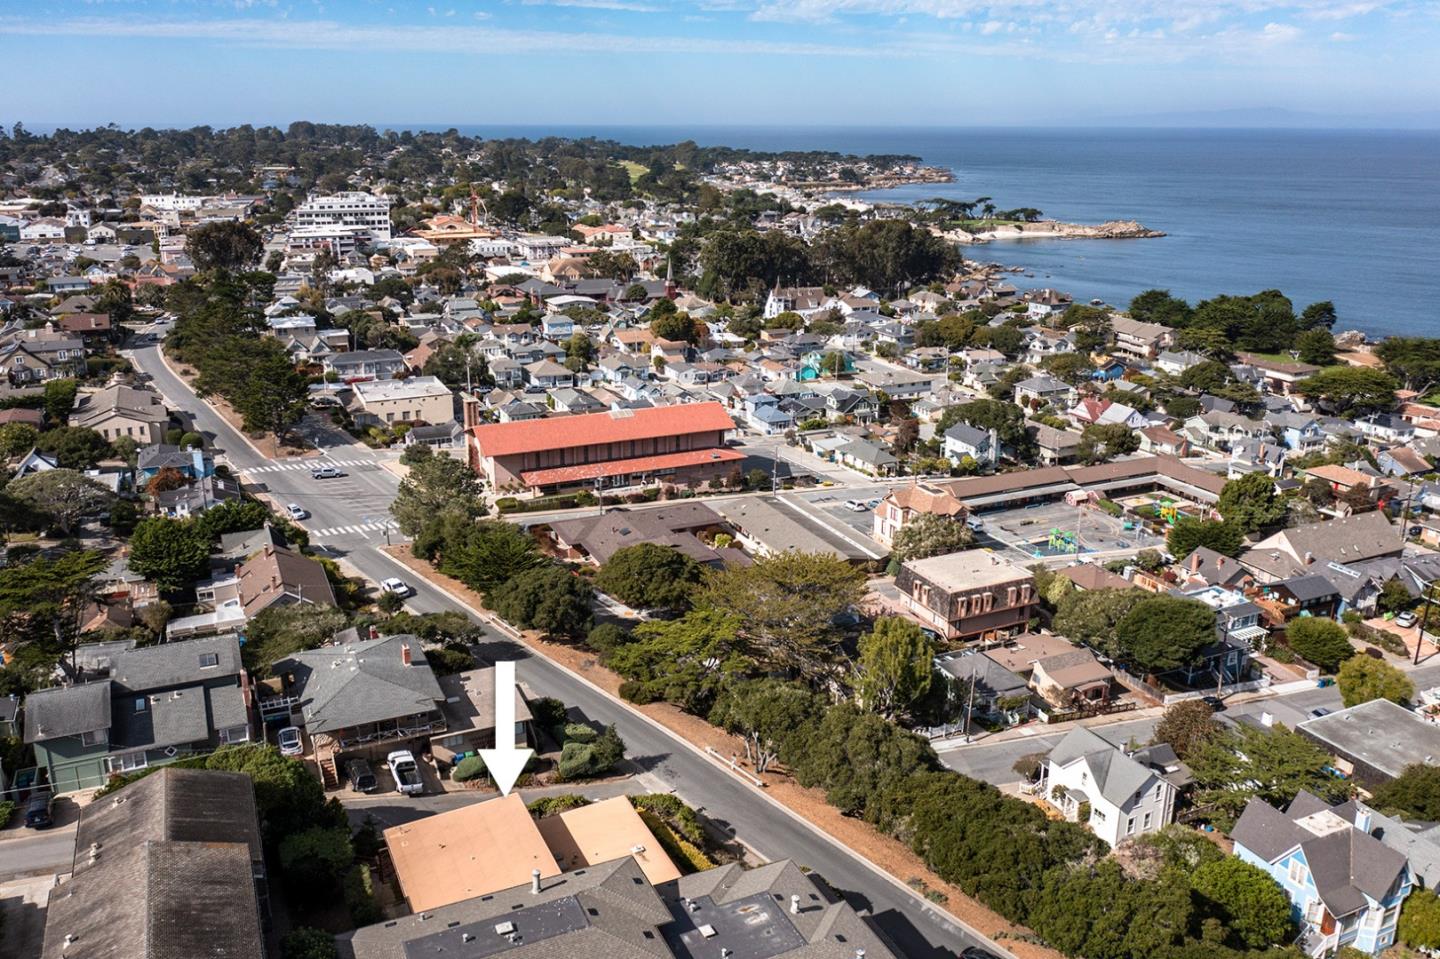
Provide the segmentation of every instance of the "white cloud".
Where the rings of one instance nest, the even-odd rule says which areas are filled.
[[[1354,42],[1360,38],[1355,34],[1336,31],[1330,34],[1329,39],[1333,42]]]
[[[664,13],[666,8],[634,0],[522,0],[523,5],[542,5],[625,12],[646,13]]]

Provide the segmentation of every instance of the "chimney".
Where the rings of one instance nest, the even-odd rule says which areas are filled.
[[[1310,565],[1314,563],[1314,557],[1312,552],[1308,551],[1304,555],[1304,562],[1306,566]],[[1343,547],[1342,550],[1343,553]]]
[[[1222,556],[1218,557],[1216,562],[1217,568],[1223,567],[1226,561],[1226,557]]]
[[[1357,803],[1356,806],[1356,814],[1354,822],[1354,828],[1369,835],[1372,823],[1371,809]]]
[[[372,640],[380,638],[379,637],[378,629],[374,625],[368,626],[368,638]]]
[[[1191,563],[1191,568],[1192,572],[1198,572],[1201,563],[1201,559],[1198,553],[1192,554]]]
[[[800,910],[800,896],[797,894],[792,894],[790,898],[790,913],[794,915],[798,914]]]
[[[401,655],[402,663],[407,667],[412,665],[412,652],[409,643],[402,643],[401,650]],[[537,884],[538,882],[538,869],[535,874]],[[534,891],[538,891],[538,887]]]
[[[532,894],[539,894],[541,891],[541,873],[540,869],[536,868],[532,870],[531,879],[531,890]],[[408,647],[406,647],[407,651],[407,663],[408,661]]]

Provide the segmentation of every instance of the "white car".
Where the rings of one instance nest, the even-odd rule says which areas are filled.
[[[286,506],[286,511],[290,518],[294,520],[303,520],[309,517],[308,512],[302,507],[295,503],[291,503]]]
[[[867,504],[863,501],[851,499],[844,503],[845,508],[855,512],[863,512],[868,510]]]
[[[1418,618],[1414,611],[1406,610],[1396,615],[1394,621],[1395,625],[1401,628],[1409,628],[1416,625]]]
[[[277,745],[282,756],[300,756],[303,752],[303,741],[301,732],[298,727],[288,726],[279,730],[276,737]]]
[[[387,592],[403,598],[414,594],[414,589],[404,581],[395,577],[383,579],[380,585],[382,592]]]
[[[973,532],[977,533],[983,531],[984,525],[980,519],[970,516],[965,521],[965,525]]]

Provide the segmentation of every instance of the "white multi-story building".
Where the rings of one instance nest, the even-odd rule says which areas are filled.
[[[350,191],[327,196],[313,196],[293,211],[294,225],[299,230],[340,226],[362,228],[372,241],[387,241],[391,239],[390,198],[362,192]]]
[[[1126,838],[1156,832],[1173,821],[1178,783],[1188,778],[1188,773],[1168,745],[1160,744],[1129,752],[1080,726],[1066,735],[1048,755],[1040,786],[1043,796],[1070,820],[1086,822],[1092,832],[1113,847]]]
[[[195,211],[201,209],[213,198],[205,195],[184,195],[173,192],[166,194],[142,194],[140,198],[142,207],[148,207],[157,211],[168,212]]]

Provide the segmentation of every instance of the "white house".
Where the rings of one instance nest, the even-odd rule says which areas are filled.
[[[1042,782],[1043,796],[1072,822],[1082,819],[1082,809],[1088,809],[1088,825],[1092,832],[1113,847],[1123,839],[1154,832],[1173,822],[1177,790],[1190,776],[1169,745],[1159,744],[1129,753],[1082,726],[1068,733],[1047,756]]]
[[[957,423],[945,432],[943,450],[946,458],[958,466],[967,456],[983,468],[993,467],[998,460],[1000,444],[995,430],[985,431],[964,423]]]

